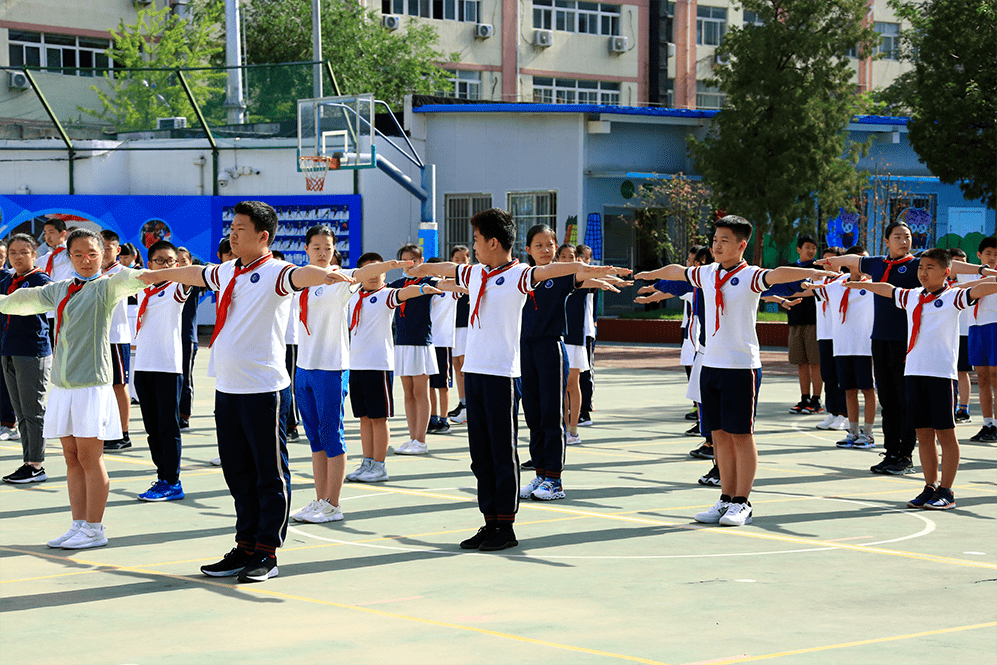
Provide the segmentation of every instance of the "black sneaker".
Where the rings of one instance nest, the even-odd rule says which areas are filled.
[[[693,421],[699,421],[699,411],[698,406],[684,416],[686,420]]]
[[[448,418],[454,418],[459,415],[461,411],[465,409],[465,404],[458,403],[457,407],[447,413]]]
[[[134,406],[138,406],[140,404],[138,400],[136,398],[132,397],[130,400],[130,404]]]
[[[891,462],[883,465],[881,471],[878,472],[885,475],[902,475],[912,473],[914,469],[911,458],[905,457],[894,457]]]
[[[804,415],[812,413],[810,404],[810,400],[802,400],[788,410],[790,414],[800,415]]]
[[[823,406],[819,397],[813,397],[810,401],[809,405],[810,409],[809,413],[814,414],[819,414],[824,412]]]
[[[48,478],[43,467],[36,468],[29,464],[24,464],[14,472],[2,478],[3,482],[15,484],[21,484],[43,482]]]
[[[593,425],[593,421],[589,412],[580,412],[578,426],[585,427]]]
[[[970,438],[970,441],[977,442],[997,442],[997,426],[989,425],[984,424],[980,431],[974,436]]]
[[[893,461],[893,457],[884,453],[879,453],[883,458],[879,463],[869,468],[872,473],[881,474],[883,473],[883,469],[887,464],[891,464]]]
[[[117,451],[131,448],[132,444],[129,438],[120,438],[122,439],[109,440],[104,442],[103,447],[104,451]]]
[[[718,487],[721,485],[720,478],[719,469],[715,464],[708,473],[698,479],[698,483],[705,486],[713,486]]]
[[[218,562],[213,564],[201,566],[200,569],[204,575],[214,577],[227,577],[239,574],[247,565],[252,558],[252,555],[236,547],[231,550]]]
[[[931,500],[934,495],[937,488],[933,485],[926,485],[924,489],[917,497],[907,502],[906,506],[909,508],[924,508],[924,504]]]
[[[180,428],[181,432],[185,432],[190,431],[190,424],[189,419],[182,418],[179,420]]]
[[[524,470],[534,470],[535,466],[532,460],[528,460],[522,463],[521,462],[520,468]]]
[[[515,535],[512,524],[501,524],[489,531],[484,540],[478,547],[479,551],[497,551],[513,547],[519,545]]]
[[[288,432],[287,437],[287,441],[292,442],[297,442],[301,439],[297,428],[294,428]]]
[[[973,422],[968,410],[962,409],[956,409],[954,416],[955,422],[958,424],[967,424]]]
[[[480,546],[487,538],[495,527],[487,524],[479,528],[475,535],[459,543],[460,549],[474,550],[478,549]]]
[[[714,460],[714,452],[713,447],[704,443],[696,449],[690,451],[690,455],[695,458],[699,459]]]
[[[254,554],[246,565],[239,574],[238,581],[242,583],[257,582],[262,582],[278,575],[277,561],[275,555],[263,554]]]
[[[696,437],[701,436],[700,425],[698,421],[693,426],[684,433],[687,436]]]

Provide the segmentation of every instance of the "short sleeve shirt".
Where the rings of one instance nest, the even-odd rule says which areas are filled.
[[[831,281],[825,287],[827,310],[833,342],[835,356],[871,356],[871,336],[874,318],[875,300],[880,297],[865,289],[850,289],[842,285],[846,277]],[[846,306],[842,304],[846,293],[848,297]]]
[[[336,283],[310,287],[304,290],[294,299],[298,303],[297,318],[294,322],[297,329],[298,348],[297,367],[302,369],[315,370],[342,371],[350,368],[350,348],[349,321],[347,307],[352,295],[351,284],[345,283]],[[307,292],[307,329],[301,319],[301,300]],[[343,270],[345,274],[352,277],[354,270]]]
[[[347,308],[347,315],[351,322],[356,321],[350,333],[351,346],[349,369],[354,370],[371,370],[394,371],[394,343],[391,329],[394,313],[398,305],[397,296],[397,289],[383,287],[375,292],[358,291],[352,295]],[[362,296],[363,300],[359,312],[356,308]]]
[[[965,289],[946,288],[935,300],[925,303],[921,308],[920,326],[915,344],[906,357],[905,376],[927,376],[957,380],[957,364],[959,344],[958,321],[960,312],[972,305]],[[896,306],[905,313],[908,321],[908,337],[913,333],[913,314],[924,291],[923,287],[916,289],[894,289],[893,300]]]
[[[705,330],[707,343],[704,355],[704,366],[716,368],[741,369],[757,369],[761,367],[760,352],[756,329],[757,311],[761,293],[768,288],[765,279],[770,270],[744,264],[739,271],[737,266],[727,271],[718,262],[707,266],[688,268],[686,274],[688,281],[703,292],[705,312]],[[724,280],[734,269],[738,271],[726,281],[721,288],[724,306],[721,314],[717,305],[716,279],[718,275]]]
[[[128,304],[127,300],[122,300],[115,307],[112,316],[109,333],[110,344],[130,344],[132,341],[131,327],[129,323],[128,310]],[[103,273],[106,275],[112,275],[121,271],[124,267],[119,263],[115,262],[108,270]]]
[[[535,289],[529,294],[523,309],[522,339],[538,339],[548,337],[562,337],[567,333],[566,314],[566,299],[575,289],[575,275],[569,275],[546,280],[536,285]]]
[[[431,298],[419,297],[407,299],[396,311],[395,320],[395,344],[405,346],[432,346]],[[412,285],[426,285],[435,286],[439,279],[428,277],[417,279],[407,277],[390,282],[387,286],[391,288],[399,289]]]
[[[888,298],[877,298],[874,302],[875,316],[872,339],[884,341],[906,341],[907,337],[906,318],[902,312],[892,305]],[[917,277],[919,259],[915,258],[905,263],[892,266],[887,282],[896,287],[908,289],[920,288],[920,283]],[[873,282],[881,282],[887,268],[886,257],[877,256],[875,257],[861,257],[860,262],[860,270],[871,277]]]
[[[460,294],[445,292],[438,295],[434,295],[429,298],[431,302],[431,313],[432,343],[434,347],[451,348],[455,345],[455,338],[457,298]]]
[[[182,349],[181,345],[183,312],[189,293],[188,287],[177,284],[167,283],[166,288],[158,289],[154,286],[148,287],[138,296],[140,304],[145,300],[146,306],[142,319],[142,325],[135,338],[135,359],[132,368],[137,371],[161,372],[178,374],[182,373]]]

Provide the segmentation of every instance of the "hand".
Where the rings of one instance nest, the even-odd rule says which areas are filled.
[[[601,279],[591,279],[587,281],[591,284],[591,288],[597,288],[606,291],[610,291],[618,293],[620,292],[618,288],[613,284],[608,282]]]
[[[654,293],[659,291],[653,286],[649,285],[646,285],[639,288],[637,292],[640,295],[645,295]]]
[[[601,278],[601,280],[619,287],[625,287],[633,285],[633,281],[624,280],[619,277],[615,275],[608,275]]]
[[[424,285],[419,285],[420,291],[420,295],[439,295],[445,292],[433,286],[426,284]]]
[[[984,277],[993,276],[997,276],[997,269],[993,268],[986,267],[981,270],[979,274]]]
[[[641,271],[632,276],[634,280],[654,281],[657,281],[657,279],[649,275],[649,271]]]
[[[389,260],[384,262],[384,265],[387,266],[386,271],[399,268],[407,271],[411,273],[414,265],[414,262],[410,260]]]
[[[407,264],[411,267],[406,267],[406,274],[410,277],[424,277],[433,276],[428,270],[429,264],[424,263],[417,265],[413,265],[413,262],[409,261],[394,261],[390,263]],[[403,264],[398,267],[405,267]]]
[[[465,286],[457,286],[453,288],[453,293],[466,295],[469,294],[469,289]]]
[[[640,304],[650,304],[658,301],[659,300],[652,295],[647,296],[637,296],[634,300],[635,303]]]
[[[812,278],[821,278],[834,279],[840,276],[841,273],[833,270],[829,270],[825,271],[821,270],[816,270]]]
[[[780,303],[782,307],[786,308],[787,310],[803,301],[801,298],[796,298],[794,299],[785,299]]]
[[[831,257],[826,258],[815,259],[812,264],[817,265],[828,267],[832,267]]]
[[[343,282],[353,284],[357,281],[352,277],[337,269],[330,268],[326,270],[325,283],[328,284],[341,283]]]
[[[813,282],[807,281],[801,282],[801,288],[808,290],[814,290],[822,287],[822,285],[817,284]]]
[[[152,285],[162,280],[155,277],[154,271],[148,270],[143,270],[135,277],[139,280],[148,285]]]
[[[849,280],[842,283],[843,286],[849,288],[864,288],[867,284],[860,281],[854,280]]]

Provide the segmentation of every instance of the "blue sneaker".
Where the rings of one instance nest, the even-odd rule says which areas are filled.
[[[140,500],[152,502],[172,501],[183,499],[185,496],[180,481],[175,484],[170,484],[163,480],[157,480],[150,489],[138,496]]]
[[[925,504],[932,499],[936,490],[935,485],[926,485],[921,493],[916,497],[906,503],[907,507],[912,508],[924,508]]]
[[[934,492],[933,496],[929,500],[924,503],[923,508],[933,510],[948,510],[956,507],[954,495],[950,489],[942,487],[938,487]]]

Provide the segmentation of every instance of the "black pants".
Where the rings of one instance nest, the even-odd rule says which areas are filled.
[[[824,384],[825,406],[827,413],[838,416],[847,415],[847,409],[844,392],[840,387],[837,374],[837,367],[833,349],[833,340],[818,340],[821,376]]]
[[[12,401],[2,372],[0,372],[0,424],[13,428],[17,422],[17,417],[15,413]]]
[[[181,451],[181,437],[179,421],[179,406],[182,375],[164,372],[134,371],[134,387],[139,400],[144,425],[152,458],[157,468],[158,478],[172,484],[179,482]]]
[[[179,412],[181,417],[189,420],[192,412],[192,404],[194,384],[193,379],[193,370],[194,362],[198,348],[197,342],[190,340],[182,340],[182,379]]]
[[[900,457],[911,457],[916,444],[916,431],[907,428],[905,386],[904,374],[906,353],[906,343],[902,341],[886,341],[873,339],[872,344],[872,354],[877,393],[881,410],[881,418],[885,449],[887,456]]]
[[[543,338],[533,340],[521,339],[522,397],[523,413],[530,432],[530,454],[538,476],[560,478],[564,466],[566,446],[566,434],[564,428],[564,399],[566,388],[567,366],[563,342],[558,338]]]
[[[290,387],[279,391],[253,394],[230,394],[215,391],[215,416],[219,454],[225,479],[234,500],[236,515],[236,541],[248,549],[270,554],[282,544],[286,535],[290,505],[290,476],[286,443],[286,424],[291,401]]]
[[[299,421],[299,416],[295,399],[295,390],[296,364],[298,353],[298,346],[295,344],[287,344],[285,357],[286,369],[291,381],[290,387],[291,395],[286,427],[288,432],[297,428]]]
[[[580,409],[581,413],[590,413],[593,409],[594,377],[594,349],[596,341],[595,337],[586,337],[585,344],[588,356],[590,370],[580,373],[581,402]]]
[[[472,472],[477,480],[479,509],[487,522],[514,522],[519,503],[519,460],[516,447],[517,439],[517,411],[515,382],[514,378],[471,373],[465,373],[465,390],[468,438]]]

